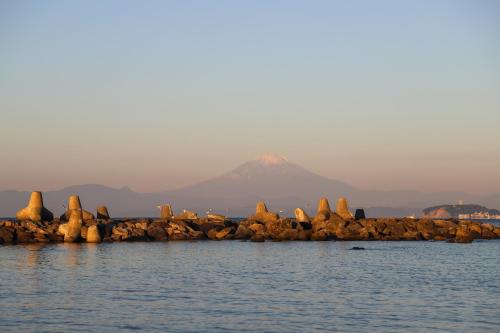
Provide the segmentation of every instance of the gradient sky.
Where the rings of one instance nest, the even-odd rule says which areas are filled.
[[[0,189],[47,190],[75,184],[98,183],[116,187],[127,185],[138,192],[170,189],[215,176],[265,152],[275,152],[321,175],[342,180],[364,189],[414,189],[428,191],[460,190],[479,193],[500,192],[500,1],[162,1],[0,1]]]

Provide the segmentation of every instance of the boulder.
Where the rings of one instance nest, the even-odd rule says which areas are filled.
[[[96,225],[92,225],[88,227],[86,237],[86,241],[89,243],[100,243],[102,240],[99,230],[98,226]]]
[[[182,210],[184,211],[180,214],[175,216],[174,219],[181,220],[198,220],[198,216],[197,213],[190,211],[186,210]]]
[[[1,227],[0,228],[0,244],[9,244],[13,243],[14,239],[14,230],[10,228],[3,226]]]
[[[65,213],[64,213],[60,216],[60,220],[64,221],[68,221],[70,218],[73,212],[77,211],[81,212],[82,220],[83,221],[93,220],[95,218],[93,214],[88,211],[84,210],[83,210],[80,199],[78,195],[71,195],[68,200],[68,207]]]
[[[325,241],[330,239],[330,237],[328,231],[325,229],[320,229],[322,230],[314,231],[312,232],[311,237],[310,239],[316,241]]]
[[[168,239],[167,234],[164,227],[161,225],[157,223],[151,223],[146,230],[148,237],[156,241],[161,241],[166,240]]]
[[[263,224],[259,223],[254,223],[250,225],[249,228],[253,233],[253,235],[259,235],[265,238],[267,237],[266,228]]]
[[[96,213],[97,219],[108,220],[110,219],[110,216],[108,210],[106,206],[101,206],[97,208],[97,215]]]
[[[227,227],[223,229],[217,232],[216,231],[215,238],[219,240],[231,238],[230,236],[232,236],[231,234],[234,230],[234,228],[232,227]]]
[[[53,221],[53,214],[49,210],[44,207],[42,193],[37,191],[32,192],[28,203],[28,206],[20,210],[16,214],[16,219],[21,220],[28,220],[40,222],[41,221]]]
[[[307,213],[302,209],[300,208],[296,208],[294,211],[294,213],[295,217],[298,222],[305,222],[309,223],[311,220]]]
[[[439,233],[435,224],[432,220],[426,218],[422,219],[421,219],[416,222],[416,228],[417,230],[422,236],[425,240],[430,240],[434,239],[435,235]]]
[[[341,218],[346,219],[352,219],[353,217],[352,213],[349,211],[347,199],[343,197],[342,197],[337,200],[335,213],[337,213]]]
[[[29,231],[21,230],[17,229],[16,232],[16,242],[19,243],[31,243],[35,241],[34,237],[34,233]]]
[[[128,240],[130,236],[130,233],[128,229],[124,226],[117,225],[113,227],[112,232],[111,238],[117,241]]]
[[[471,243],[474,239],[474,237],[469,228],[465,225],[461,225],[457,228],[456,235],[454,241],[454,242],[459,243]]]
[[[207,220],[211,222],[224,222],[226,219],[227,218],[223,215],[211,213],[210,213],[208,214],[207,215]]]
[[[248,239],[252,237],[253,233],[245,224],[241,223],[240,222],[233,238],[242,240],[244,239]]]
[[[265,231],[268,237],[272,239],[279,239],[281,234],[286,231],[289,230],[295,229],[300,226],[298,222],[293,221],[289,219],[279,219],[281,220],[270,221],[266,223],[265,224]]]
[[[259,234],[256,234],[254,235],[250,238],[251,243],[252,242],[265,242],[265,238],[264,236]]]

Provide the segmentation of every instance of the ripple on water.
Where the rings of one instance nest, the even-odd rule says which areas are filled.
[[[0,247],[0,331],[45,332],[137,332],[173,331],[192,332],[216,332],[227,331],[258,332],[322,331],[367,332],[434,332],[500,332],[500,280],[499,241],[479,242],[467,245],[438,242],[313,242],[257,243],[228,241],[220,242],[125,243],[103,244],[56,244]],[[355,246],[364,247],[365,251],[350,251]]]

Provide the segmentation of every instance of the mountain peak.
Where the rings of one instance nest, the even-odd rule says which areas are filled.
[[[260,164],[268,166],[271,165],[278,165],[287,164],[288,160],[285,158],[279,155],[270,153],[266,153],[257,157],[256,161]]]

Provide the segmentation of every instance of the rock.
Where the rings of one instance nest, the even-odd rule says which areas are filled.
[[[211,213],[210,213],[208,214],[207,215],[207,220],[211,222],[224,222],[226,219],[227,218],[223,215]]]
[[[216,232],[222,230],[224,227],[225,226],[219,223],[214,223],[208,222],[199,225],[199,230],[203,232],[208,238],[208,232],[211,230],[215,230]]]
[[[190,211],[186,210],[182,210],[184,211],[180,214],[174,217],[174,219],[183,220],[198,220],[198,218],[197,213]]]
[[[100,243],[102,240],[101,236],[98,229],[97,225],[93,225],[89,226],[87,231],[86,240],[89,243]]]
[[[425,240],[432,240],[437,233],[438,235],[438,231],[436,226],[432,220],[425,218],[417,221],[416,224],[417,231],[420,232],[420,233]]]
[[[16,243],[30,243],[34,242],[34,235],[32,232],[20,230],[16,230]]]
[[[147,236],[146,235],[146,231],[142,229],[132,227],[131,229],[130,227],[129,237],[126,239],[129,241],[144,241],[148,240]]]
[[[68,221],[70,218],[73,212],[78,211],[80,211],[82,216],[82,221],[85,221],[92,220],[95,218],[93,214],[88,211],[82,209],[82,207],[79,196],[75,195],[71,195],[68,200],[68,208],[65,213],[60,216],[60,220],[64,221]]]
[[[160,225],[155,223],[151,223],[148,227],[147,229],[147,233],[148,237],[154,240],[159,241],[167,240],[168,239],[167,234],[164,228]]]
[[[18,223],[16,223],[12,221],[6,220],[4,221],[0,221],[0,226],[11,228],[12,228]]]
[[[25,229],[34,233],[45,234],[47,234],[48,233],[44,230],[38,225],[33,222],[29,221],[22,221],[21,224]]]
[[[8,228],[4,226],[3,226],[1,227],[0,228],[0,244],[12,244],[14,240],[14,233],[13,229]]]
[[[220,231],[216,232],[215,237],[219,240],[227,238],[231,233],[231,232],[235,230],[231,227],[226,227]]]
[[[123,227],[119,226],[114,226],[112,230],[112,234],[111,236],[113,240],[117,240],[118,241],[123,240],[127,240],[128,239],[130,235],[129,230]]]
[[[53,214],[49,210],[44,207],[42,193],[37,191],[32,192],[28,203],[28,206],[20,210],[16,214],[16,220],[29,220],[38,222],[42,221],[53,221]]]
[[[78,240],[81,236],[81,231],[83,220],[83,215],[81,210],[73,210],[69,218],[69,222],[59,226],[59,232],[64,235],[64,242],[74,242]]]
[[[381,232],[383,235],[383,239],[386,240],[391,240],[393,241],[402,240],[406,232],[406,230],[403,223],[402,222],[395,219],[385,219],[385,228],[383,228]]]
[[[192,240],[198,240],[205,239],[206,237],[205,233],[201,231],[197,230],[192,230],[194,229],[189,228],[188,231],[189,238]]]
[[[362,225],[354,221],[342,221],[337,220],[330,222],[329,220],[329,224],[326,229],[338,239],[343,240],[363,240],[366,236],[361,234],[360,232],[363,228]]]
[[[330,237],[328,231],[324,229],[320,229],[322,230],[314,231],[312,232],[311,236],[311,240],[318,241],[325,241],[329,239],[330,239]]]
[[[243,239],[248,239],[252,237],[253,233],[247,226],[240,222],[233,238],[242,240]]]
[[[174,215],[173,216],[173,211],[171,206],[170,204],[167,204],[160,206],[160,218],[163,219],[172,219]]]
[[[297,240],[299,236],[299,231],[296,229],[284,229],[280,234],[273,238],[274,240],[281,241],[290,241]]]
[[[294,211],[294,213],[295,217],[298,222],[305,222],[309,223],[311,220],[307,213],[302,209],[300,208],[296,208]]]
[[[281,220],[270,221],[265,223],[265,229],[266,235],[272,239],[281,239],[285,235],[290,234],[290,232],[284,233],[286,231],[295,230],[294,235],[296,235],[297,227],[302,228],[298,222],[287,219],[279,219]]]
[[[257,234],[253,235],[250,239],[250,241],[255,242],[265,242],[265,237],[262,235]]]
[[[35,233],[34,236],[34,241],[37,242],[42,243],[46,243],[50,242],[50,240],[47,235],[48,234],[43,234]]]
[[[303,230],[299,230],[297,236],[297,240],[303,241],[307,241],[311,239],[312,231],[311,229],[306,230],[302,229]]]
[[[106,206],[101,206],[97,208],[97,215],[96,213],[97,219],[108,220],[110,219],[110,216],[108,210]]]
[[[363,247],[359,247],[355,246],[350,249],[352,250],[365,250],[365,248]]]
[[[355,220],[366,219],[366,218],[365,214],[364,209],[356,209],[354,218]]]
[[[474,239],[473,235],[471,234],[469,229],[464,225],[462,225],[457,228],[457,230],[456,235],[454,241],[457,243],[471,243]]]
[[[266,237],[267,236],[266,231],[266,229],[264,225],[260,223],[255,223],[251,225],[250,224],[249,228],[252,232],[253,230],[254,235],[261,235],[264,237]]]
[[[337,201],[335,213],[337,213],[341,218],[346,219],[351,219],[353,218],[352,214],[349,210],[348,207],[348,203],[346,198],[342,197],[337,200]]]
[[[208,230],[206,234],[208,239],[213,240],[218,240],[217,235],[218,231],[215,229],[211,229],[209,230]]]

